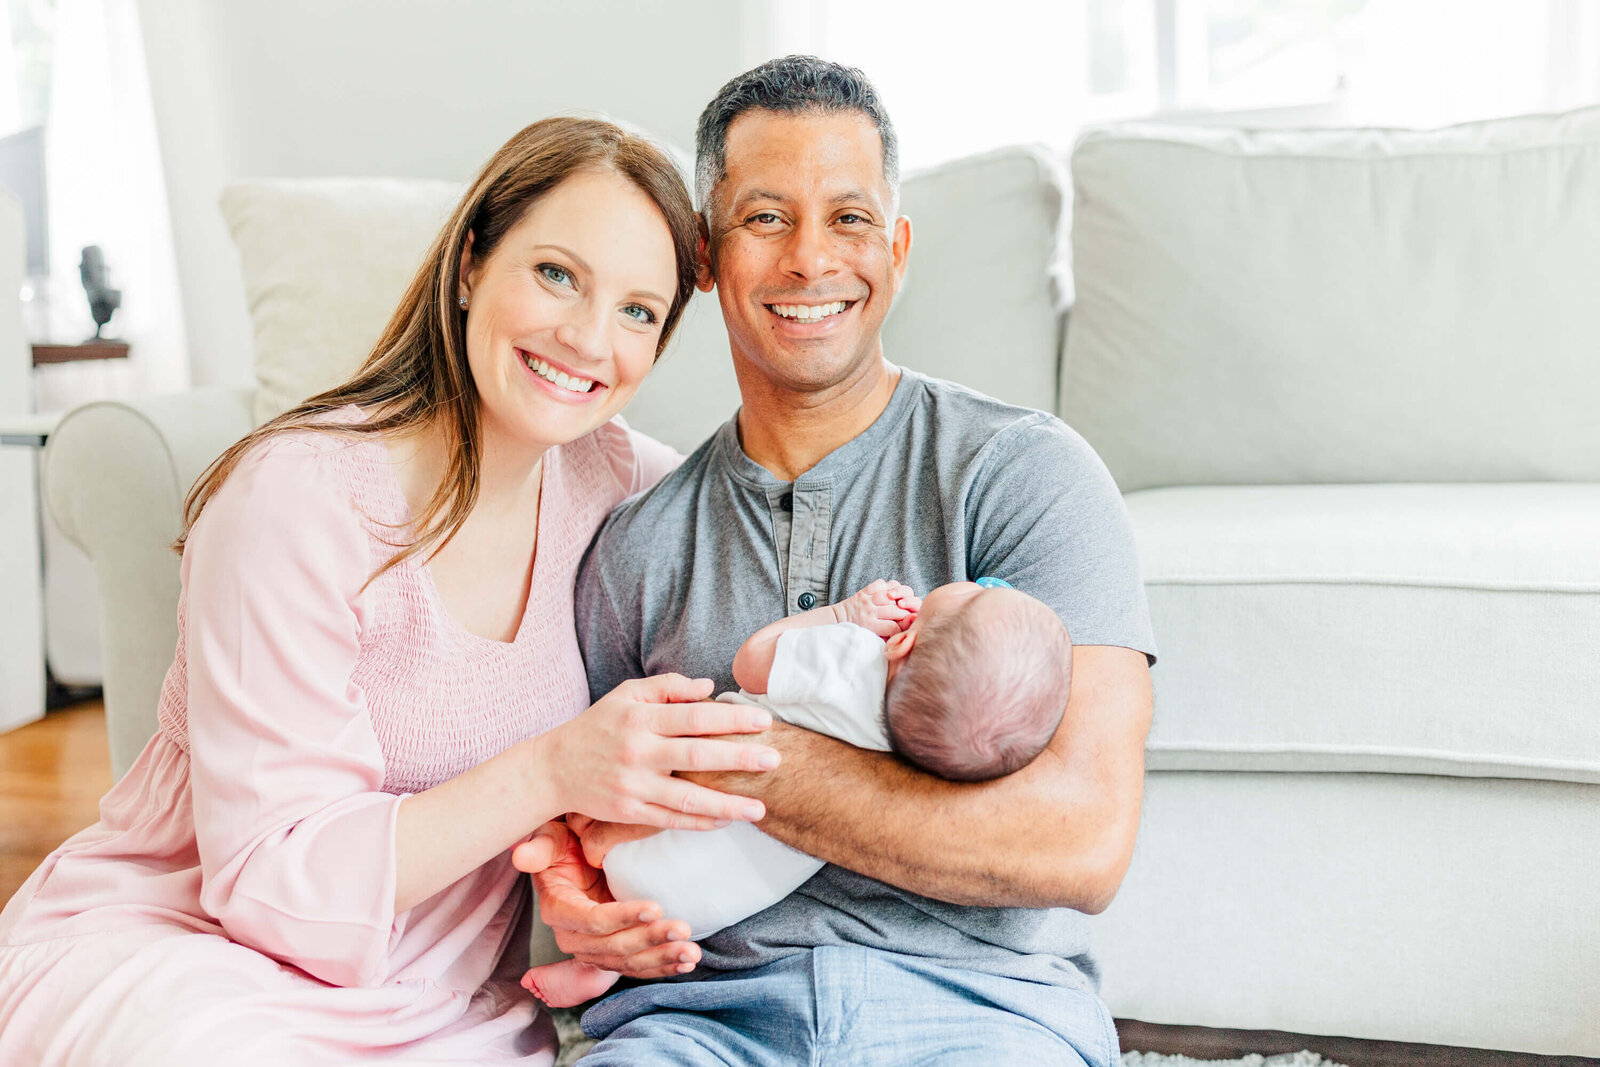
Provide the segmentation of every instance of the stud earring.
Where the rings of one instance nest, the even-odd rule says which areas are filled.
[[[468,310],[468,299],[464,296],[459,298],[459,307],[463,310]]]

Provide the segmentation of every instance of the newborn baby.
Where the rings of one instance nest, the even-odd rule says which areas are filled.
[[[902,583],[878,580],[841,603],[790,616],[758,630],[737,650],[732,671],[742,690],[718,698],[763,706],[777,718],[863,748],[892,752],[926,772],[954,781],[979,782],[1007,775],[1031,762],[1051,741],[1062,717],[1070,686],[1071,646],[1065,626],[1050,608],[995,578],[939,586],[920,600]],[[770,837],[746,822],[711,831],[666,831],[612,848],[605,860],[605,872],[614,900],[656,900],[665,914],[689,922],[692,940],[703,938],[783,899],[825,864]],[[571,960],[534,968],[522,979],[524,987],[552,1007],[568,1007],[600,995],[617,979],[614,973]]]

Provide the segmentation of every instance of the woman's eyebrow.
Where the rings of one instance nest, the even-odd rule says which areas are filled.
[[[582,257],[570,249],[557,244],[548,243],[535,246],[535,250],[546,249],[559,252],[568,258],[581,270],[586,273],[593,274],[592,270]],[[648,298],[669,306],[671,302],[666,298],[651,290],[645,289],[635,289],[628,294],[629,298]]]
[[[542,249],[550,249],[561,253],[568,258],[585,273],[592,273],[592,269],[577,253],[563,246],[555,244],[542,244],[535,246],[535,250]]]
[[[641,289],[635,289],[626,295],[631,299],[650,299],[669,307],[671,306],[671,301],[651,290]]]

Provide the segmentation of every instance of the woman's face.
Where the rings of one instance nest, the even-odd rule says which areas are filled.
[[[468,301],[465,333],[469,366],[478,391],[485,435],[540,450],[575,440],[610,419],[629,401],[653,364],[660,334],[676,285],[676,263],[671,233],[658,207],[631,182],[607,170],[573,174],[536,202],[483,262],[472,256],[470,242],[462,257],[459,295]]]

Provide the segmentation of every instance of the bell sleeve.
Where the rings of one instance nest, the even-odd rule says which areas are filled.
[[[232,939],[336,986],[374,986],[387,979],[389,954],[404,925],[394,912],[396,877],[395,830],[401,797],[381,792],[386,767],[361,690],[351,680],[365,618],[363,586],[374,565],[370,541],[331,453],[347,441],[303,434],[275,442],[247,456],[204,510],[188,541],[183,564],[187,609],[188,712],[193,812],[202,870],[201,904]]]

